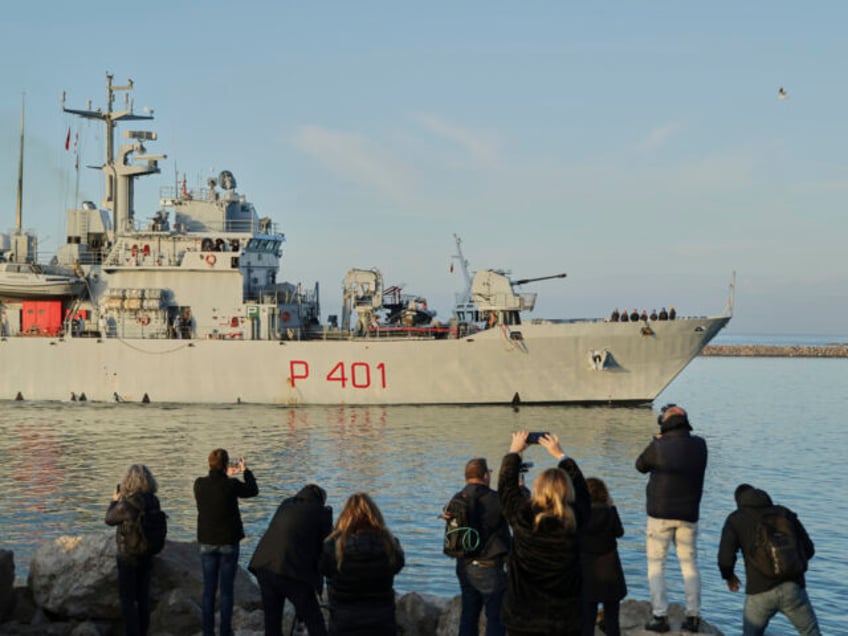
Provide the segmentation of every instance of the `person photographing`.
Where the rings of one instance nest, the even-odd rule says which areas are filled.
[[[203,636],[215,636],[215,597],[220,583],[220,636],[232,636],[232,614],[234,602],[234,583],[238,565],[239,543],[245,536],[237,499],[255,497],[259,492],[255,477],[247,467],[243,458],[231,463],[226,449],[219,448],[210,452],[208,459],[209,472],[207,476],[197,478],[194,485],[194,491],[197,508],[197,538],[199,543],[204,582],[202,608]],[[243,474],[243,481],[236,477]]]
[[[586,482],[576,462],[565,454],[556,435],[550,433],[530,434],[526,431],[519,431],[512,434],[509,452],[503,458],[498,479],[498,490],[502,513],[513,529],[513,544],[507,560],[507,588],[503,603],[502,619],[508,634],[516,636],[580,635],[581,566],[579,533],[590,516],[590,501]],[[558,462],[557,466],[543,471],[534,479],[529,500],[522,492],[519,485],[521,454],[528,446],[528,440],[537,442]]]

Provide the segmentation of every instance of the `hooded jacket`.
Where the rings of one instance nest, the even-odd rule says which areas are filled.
[[[647,514],[653,518],[680,520],[695,523],[699,518],[699,510],[707,461],[707,447],[704,439],[690,433],[691,427],[685,415],[673,415],[661,424],[661,435],[653,439],[636,461],[635,466],[640,473],[651,473],[646,489],[647,499]]]
[[[303,487],[294,497],[287,498],[280,504],[263,536],[260,540],[247,569],[255,574],[257,570],[264,569],[280,576],[305,582],[315,589],[320,589],[322,583],[318,568],[323,542],[332,530],[332,509],[324,504],[324,499],[319,490],[313,486]]]
[[[771,498],[765,491],[753,488],[740,493],[737,499],[737,509],[727,517],[722,532],[718,554],[718,563],[722,578],[726,580],[733,578],[737,552],[741,549],[745,564],[745,592],[750,595],[767,591],[788,580],[795,582],[804,588],[805,582],[803,574],[794,578],[772,578],[760,572],[747,558],[752,552],[756,537],[756,531],[759,519],[764,513],[781,511],[794,521],[796,533],[801,545],[802,550],[808,560],[814,556],[814,546],[805,529],[794,513],[785,507],[773,505]]]

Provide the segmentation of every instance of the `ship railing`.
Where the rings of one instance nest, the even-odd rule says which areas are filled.
[[[80,264],[85,265],[92,265],[102,263],[104,260],[104,254],[100,252],[82,252],[84,253],[79,253],[76,259]]]
[[[173,226],[175,232],[181,234],[187,232],[224,232],[248,234],[275,235],[279,233],[279,223],[264,224],[258,219],[211,220],[207,219],[199,220],[183,214],[179,214]],[[136,232],[144,232],[148,229],[137,224],[134,228]]]

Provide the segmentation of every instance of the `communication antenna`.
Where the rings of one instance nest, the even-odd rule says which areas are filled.
[[[24,117],[25,111],[25,93],[22,93],[20,137],[19,162],[18,169],[17,189],[16,212],[16,234],[20,235],[22,231],[22,208],[23,186],[24,145],[24,127],[25,121]]]

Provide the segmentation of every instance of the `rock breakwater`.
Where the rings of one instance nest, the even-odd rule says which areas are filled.
[[[117,636],[123,633],[119,600],[114,532],[110,530],[94,534],[61,537],[43,544],[31,562],[26,587],[14,588],[14,559],[12,551],[0,549],[0,634],[12,636]],[[163,551],[155,557],[151,589],[152,605],[150,636],[199,636],[201,632],[202,574],[197,543],[168,541]],[[448,598],[410,592],[396,597],[396,617],[402,636],[450,636],[457,633],[461,609],[461,597]],[[234,635],[239,636],[262,636],[264,623],[259,589],[249,573],[240,566],[235,581]],[[621,631],[624,636],[649,636],[643,628],[652,611],[647,601],[628,599],[621,604]],[[677,634],[684,617],[684,608],[677,603],[669,606],[670,636]],[[282,633],[301,633],[292,630],[294,612],[290,603],[286,603]],[[700,633],[722,635],[715,627],[703,621]],[[485,633],[485,616],[481,616],[479,633]],[[327,619],[327,598],[322,596],[322,606]]]
[[[848,344],[835,344],[833,345],[793,345],[789,346],[773,345],[707,345],[700,355],[707,356],[750,357],[779,357],[802,358],[848,358]]]

